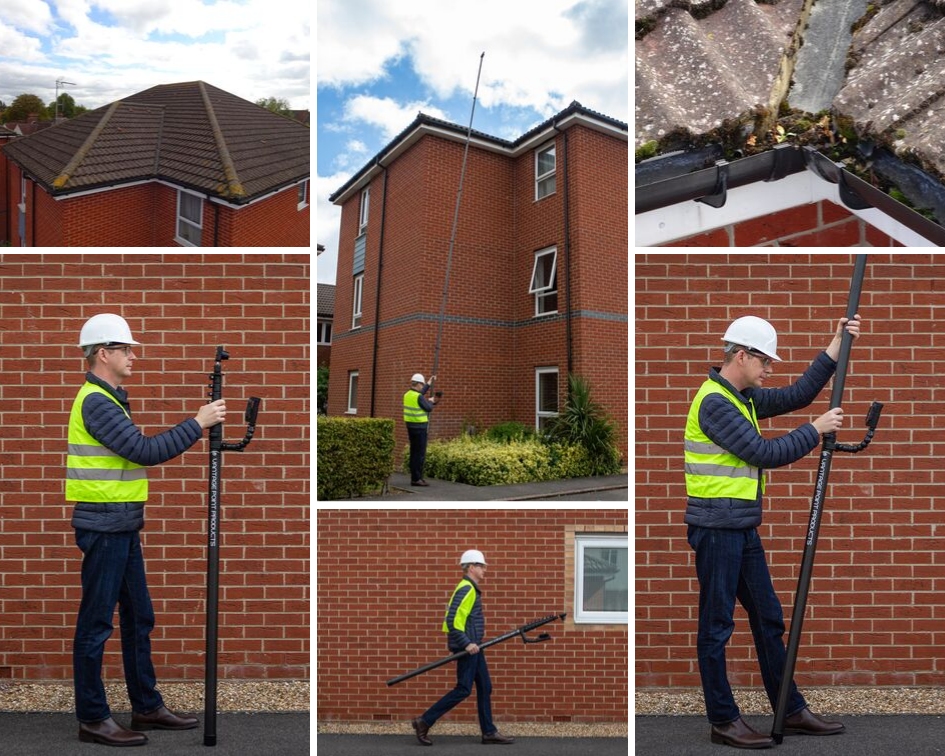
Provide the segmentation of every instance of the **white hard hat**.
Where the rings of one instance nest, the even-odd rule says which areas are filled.
[[[132,336],[128,323],[119,315],[108,313],[104,313],[93,316],[81,328],[79,347],[110,343],[130,345],[140,345]]]
[[[467,564],[480,564],[487,565],[483,553],[477,550],[468,550],[461,556],[460,565]]]
[[[424,384],[426,383],[424,376],[418,373],[413,375],[411,379],[411,383],[417,382]]]
[[[745,316],[737,319],[730,324],[722,339],[726,342],[750,348],[758,351],[777,361],[782,361],[776,352],[777,346],[777,333],[773,326],[765,320],[754,316]]]

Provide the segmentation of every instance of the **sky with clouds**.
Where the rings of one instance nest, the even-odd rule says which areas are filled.
[[[60,77],[75,84],[65,88],[77,103],[93,109],[158,84],[201,80],[251,101],[270,96],[286,99],[294,110],[310,108],[311,33],[314,12],[308,0],[0,0],[0,99],[9,105],[20,93],[34,93],[47,103],[55,100],[55,82]]]
[[[629,115],[628,0],[544,0],[540,3],[481,0],[472,4],[439,0],[317,0],[317,106],[317,238],[328,250],[318,258],[317,281],[335,283],[340,210],[326,199],[415,118],[418,111],[462,125],[468,124],[480,53],[486,51],[474,124],[476,129],[511,141],[576,100],[589,108],[626,122]]]

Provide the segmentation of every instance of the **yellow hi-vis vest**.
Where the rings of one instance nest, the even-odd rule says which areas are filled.
[[[685,477],[688,496],[700,498],[726,498],[752,500],[757,499],[759,480],[762,494],[765,489],[765,477],[758,467],[752,466],[718,445],[706,436],[699,424],[699,414],[702,402],[709,394],[721,394],[731,401],[760,434],[753,400],[749,400],[750,409],[729,390],[714,380],[708,379],[701,387],[694,399],[688,414],[685,433]]]
[[[420,407],[419,401],[420,393],[412,389],[405,392],[403,403],[404,417],[404,421],[408,423],[427,423],[429,419],[428,413]]]
[[[66,499],[70,501],[97,502],[127,502],[146,501],[148,496],[147,469],[119,456],[100,443],[87,431],[82,418],[82,406],[86,397],[93,393],[103,394],[118,405],[128,415],[118,400],[102,388],[90,382],[86,382],[79,391],[71,410],[68,432],[68,445],[66,491]]]
[[[455,629],[465,632],[467,619],[475,603],[476,595],[476,589],[472,582],[465,578],[463,578],[454,590],[447,605],[446,613],[442,627],[442,632],[447,633],[451,630],[447,625],[446,618],[448,616],[450,607],[457,592],[466,585],[470,586],[470,591],[465,596],[457,609],[453,624]]]

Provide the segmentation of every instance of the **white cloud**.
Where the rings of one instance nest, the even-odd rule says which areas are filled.
[[[513,3],[506,0],[482,0],[474,5],[427,0],[383,4],[375,0],[323,0],[319,3],[318,72],[320,86],[355,86],[384,76],[384,67],[407,53],[420,80],[441,98],[473,91],[479,53],[486,52],[480,89],[482,106],[508,105],[530,107],[547,116],[576,99],[591,108],[625,121],[628,116],[628,0],[544,0],[538,13],[532,3]]]
[[[449,119],[443,111],[426,102],[416,101],[401,105],[391,98],[381,98],[365,95],[358,95],[345,102],[345,120],[361,121],[380,128],[385,139],[390,140],[410,124],[415,118],[418,112],[422,111],[428,115],[445,120]]]
[[[52,14],[50,8],[44,0],[5,0],[0,6],[0,27],[4,21],[9,25],[24,31],[43,33],[48,30],[52,22]],[[0,53],[6,54],[11,52],[0,41]]]
[[[40,40],[22,33],[15,28],[6,25],[0,19],[0,59],[9,58],[14,58],[26,61],[43,61],[45,57],[41,50]]]

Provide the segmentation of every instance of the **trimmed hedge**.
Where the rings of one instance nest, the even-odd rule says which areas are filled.
[[[379,489],[393,471],[394,423],[392,419],[374,418],[317,417],[317,492],[319,500],[339,499],[367,493]]]
[[[480,486],[512,484],[569,478],[590,477],[599,465],[584,448],[578,445],[560,443],[544,444],[537,440],[501,442],[464,436],[448,441],[433,441],[428,444],[424,473],[432,478]],[[403,471],[409,473],[409,445],[405,450]]]

